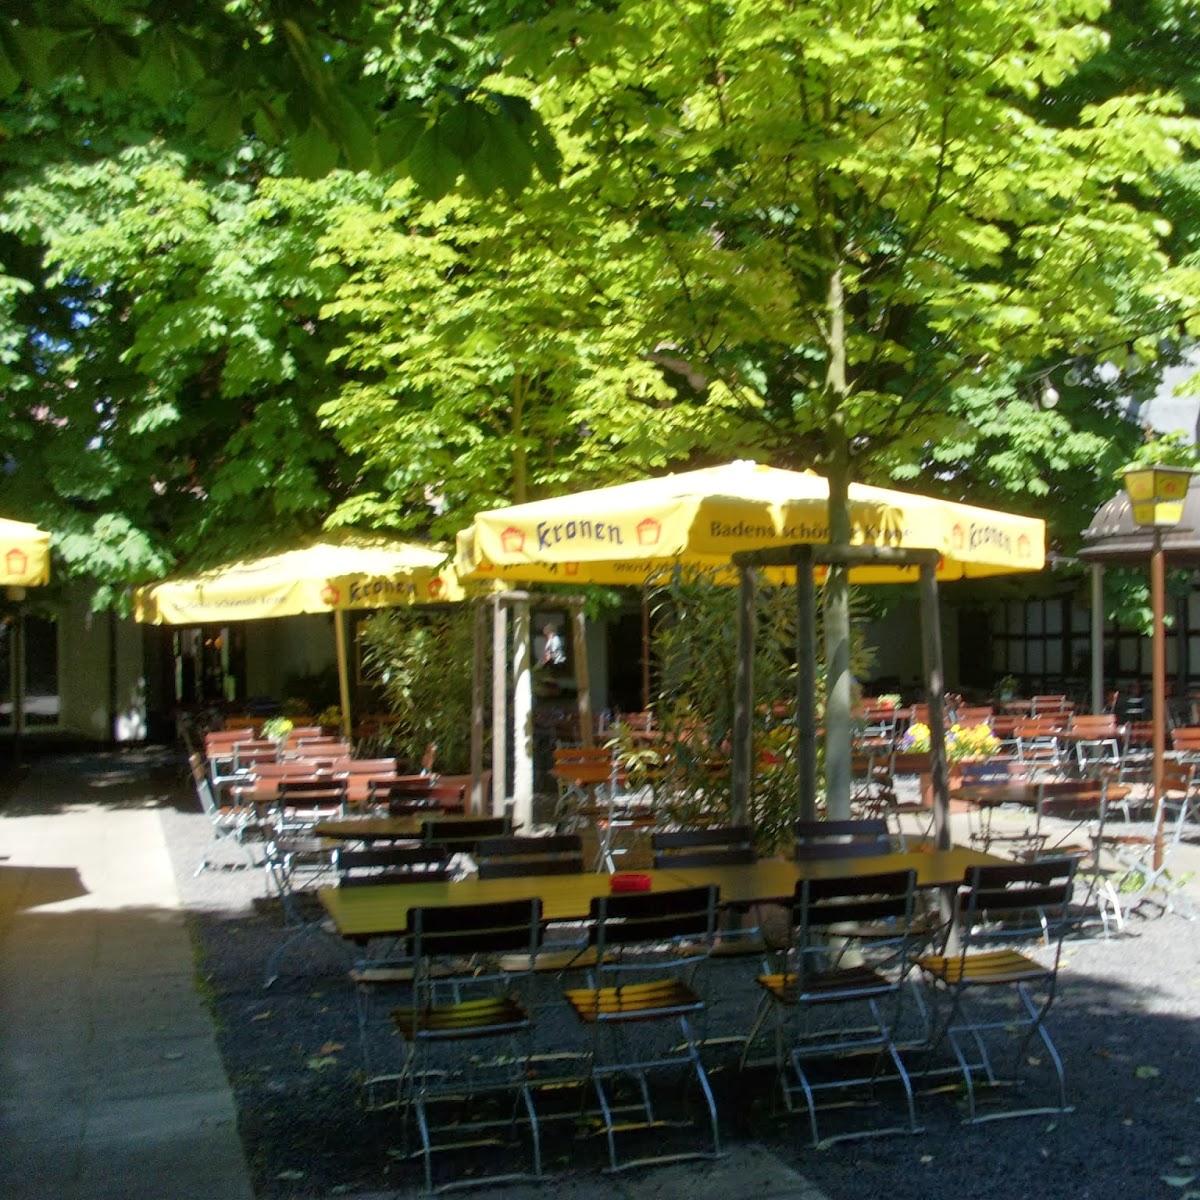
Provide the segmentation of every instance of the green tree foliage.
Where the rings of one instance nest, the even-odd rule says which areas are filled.
[[[1193,271],[1171,267],[1164,249],[1170,227],[1155,210],[1157,173],[1177,165],[1198,134],[1180,99],[1166,91],[1123,93],[1081,106],[1072,119],[1046,110],[1042,99],[1105,46],[1099,0],[846,3],[832,0],[782,7],[764,1],[725,5],[628,0],[595,15],[554,11],[517,40],[516,62],[543,80],[544,112],[592,144],[591,168],[564,177],[565,189],[584,189],[602,212],[634,222],[672,283],[655,320],[659,336],[732,388],[752,387],[784,455],[821,466],[831,482],[830,540],[849,541],[848,481],[880,472],[902,477],[941,460],[943,481],[962,480],[977,448],[968,431],[1004,407],[1010,444],[988,462],[1005,483],[1024,489],[1053,439],[1065,445],[1062,417],[1030,412],[1014,383],[1032,365],[1127,341],[1152,352],[1164,321],[1192,321],[1183,299],[1196,291]],[[845,812],[849,782],[848,602],[844,571],[834,570],[826,590],[832,812]],[[1082,457],[1095,447],[1079,437],[1068,453]]]
[[[397,719],[393,735],[396,754],[411,764],[419,763],[431,743],[437,746],[436,762],[438,769],[455,773],[469,770],[471,715],[471,672],[463,666],[472,659],[473,622],[470,605],[454,605],[437,610],[397,609],[375,613],[359,625],[364,667],[369,678],[380,688],[390,713]]]
[[[151,142],[87,164],[40,165],[23,173],[14,169],[0,226],[0,245],[13,273],[10,305],[0,322],[0,341],[9,346],[1,391],[12,466],[0,487],[0,501],[12,511],[34,513],[56,532],[56,549],[70,569],[113,584],[155,576],[182,559],[199,565],[316,529],[344,489],[347,467],[317,423],[316,408],[336,387],[327,360],[331,344],[316,319],[321,305],[336,291],[337,274],[313,264],[311,231],[338,198],[360,186],[352,176],[336,175],[321,181],[190,178],[182,158]]]
[[[354,170],[405,169],[431,194],[442,194],[464,175],[476,189],[520,191],[536,169],[549,179],[557,174],[557,154],[537,113],[524,96],[488,83],[495,55],[490,34],[524,14],[520,3],[413,3],[409,0],[122,0],[27,0],[0,19],[0,96],[22,100],[77,83],[93,99],[137,98],[142,126],[175,139],[181,135],[189,151],[199,142],[221,152],[235,151],[247,135],[281,150],[294,172],[315,178],[340,165]]]
[[[651,705],[655,727],[672,750],[665,756],[660,743],[640,744],[620,725],[615,732],[620,755],[634,782],[656,790],[656,806],[672,820],[688,826],[730,820],[729,755],[734,726],[736,648],[728,633],[735,624],[738,590],[716,580],[712,571],[672,572],[646,585],[652,614],[651,653],[658,686]],[[795,727],[785,719],[792,714],[795,694],[796,605],[793,588],[762,585],[756,591],[753,736],[755,780],[750,799],[749,821],[764,852],[771,852],[790,841],[797,794]],[[858,678],[869,674],[873,656],[865,643],[862,626],[871,614],[863,594],[853,591],[852,669]],[[826,667],[818,651],[816,704],[819,718],[824,712]]]

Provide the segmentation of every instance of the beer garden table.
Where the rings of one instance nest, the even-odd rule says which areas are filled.
[[[544,919],[557,922],[586,919],[593,899],[612,894],[609,874],[587,873],[576,875],[540,875],[482,880],[476,877],[450,882],[413,883],[320,889],[320,900],[342,937],[360,940],[405,932],[409,913],[412,908],[492,903],[536,897],[542,899]],[[744,865],[718,868],[656,869],[638,873],[649,878],[651,893],[714,884],[720,888],[722,904],[785,902],[791,899],[799,879],[870,875],[915,868],[918,888],[950,887],[960,883],[971,866],[1001,865],[1009,861],[968,847],[939,851],[930,847],[871,857],[796,862],[775,858]]]

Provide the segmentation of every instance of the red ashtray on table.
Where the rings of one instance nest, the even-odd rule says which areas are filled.
[[[642,873],[618,873],[610,877],[610,892],[615,893],[648,892],[652,886],[652,881],[649,875]]]

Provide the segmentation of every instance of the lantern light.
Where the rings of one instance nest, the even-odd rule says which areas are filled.
[[[1138,525],[1150,527],[1169,527],[1177,525],[1181,519],[1192,471],[1186,468],[1153,464],[1145,466],[1132,466],[1123,471],[1123,483],[1130,500],[1133,519]]]

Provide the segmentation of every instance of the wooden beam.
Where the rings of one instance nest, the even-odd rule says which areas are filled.
[[[590,691],[590,675],[587,648],[587,627],[585,611],[582,602],[571,606],[572,645],[574,661],[574,671],[577,695],[577,708],[581,743],[585,748],[594,745],[594,723],[592,713]]]
[[[798,773],[798,814],[801,820],[816,820],[817,771],[815,699],[816,683],[816,612],[815,589],[810,548],[801,548],[808,551],[797,564],[796,593],[796,727],[795,750]]]
[[[471,785],[469,811],[477,815],[484,815],[483,767],[485,714],[485,647],[488,629],[487,610],[483,601],[477,599],[473,604],[472,618],[473,626],[472,649],[470,758]]]
[[[935,838],[939,849],[950,849],[949,800],[944,721],[944,676],[936,570],[934,564],[922,566],[920,582],[920,604],[923,662],[926,679],[929,720]]]
[[[497,596],[493,602],[493,639],[492,646],[493,660],[492,683],[492,816],[503,815],[508,796],[507,783],[507,759],[508,727],[507,696],[508,671],[507,642],[508,610]]]
[[[825,544],[801,544],[737,552],[731,557],[736,566],[770,567],[783,567],[794,566],[803,561],[808,554],[815,565],[882,565],[918,567],[937,564],[941,557],[940,551],[932,549],[906,548],[871,546],[832,546]]]
[[[739,585],[736,636],[736,664],[731,778],[732,791],[731,810],[733,824],[743,823],[747,818],[753,773],[753,669],[755,630],[755,606],[756,574],[751,568],[739,568]]]
[[[341,609],[335,609],[333,615],[335,638],[335,645],[341,714],[342,736],[348,740],[351,736],[351,704],[346,631],[347,613]]]

